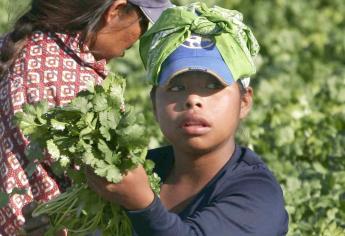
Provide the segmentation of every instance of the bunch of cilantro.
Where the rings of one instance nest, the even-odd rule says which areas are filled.
[[[34,212],[34,216],[44,214],[50,215],[52,226],[47,235],[53,235],[58,229],[67,228],[70,235],[85,235],[96,230],[102,231],[102,235],[112,235],[127,236],[131,235],[131,228],[130,223],[123,209],[118,206],[105,201],[87,187],[85,175],[83,169],[87,165],[98,175],[105,178],[110,182],[119,183],[126,172],[142,164],[147,172],[152,189],[158,194],[160,179],[153,171],[154,164],[150,160],[145,160],[147,143],[145,138],[144,119],[139,115],[134,113],[130,107],[125,106],[124,100],[125,80],[117,75],[112,74],[103,81],[102,85],[88,86],[87,90],[80,92],[67,106],[49,108],[48,103],[44,101],[31,105],[25,105],[22,112],[16,114],[15,119],[23,133],[30,141],[25,153],[29,161],[26,171],[29,175],[33,175],[38,163],[45,161],[48,153],[52,161],[51,168],[56,175],[66,175],[71,179],[72,185],[68,190],[49,202],[41,204]]]

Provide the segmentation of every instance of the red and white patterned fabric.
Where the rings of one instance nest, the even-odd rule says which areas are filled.
[[[28,195],[14,195],[7,206],[0,209],[0,236],[15,236],[16,232],[24,223],[24,218],[22,214],[22,208],[33,200],[46,201],[59,194],[61,190],[57,180],[53,178],[48,166],[39,165],[37,170],[32,177],[28,177],[24,170],[27,163],[24,150],[28,142],[23,136],[18,128],[12,122],[13,115],[22,109],[23,104],[36,102],[47,98],[51,106],[61,106],[71,101],[79,91],[84,90],[89,82],[99,83],[107,76],[106,64],[105,60],[97,61],[85,46],[81,51],[78,45],[78,36],[50,33],[34,32],[7,75],[0,79],[0,191],[10,193],[14,187],[29,189]],[[0,48],[2,43],[1,39]]]

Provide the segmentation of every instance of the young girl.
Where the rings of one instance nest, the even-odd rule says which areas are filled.
[[[147,29],[148,19],[156,20],[161,12],[172,4],[167,0],[82,0],[33,0],[29,10],[17,20],[12,31],[5,35],[0,41],[0,192],[11,193],[14,188],[29,189],[28,195],[16,195],[11,198],[7,206],[0,209],[0,235],[16,235],[16,231],[25,223],[22,214],[22,208],[33,200],[42,201],[49,200],[64,190],[68,182],[62,177],[54,176],[50,169],[49,161],[39,166],[32,178],[28,178],[25,168],[27,162],[24,151],[28,143],[16,126],[12,122],[13,114],[22,109],[23,104],[36,102],[47,98],[51,106],[59,106],[67,103],[80,91],[84,89],[89,82],[100,83],[107,75],[106,63],[112,58],[122,56]]]
[[[255,71],[251,58],[257,51],[257,43],[251,32],[240,20],[238,13],[217,7],[210,9],[199,3],[167,10],[151,30],[146,33],[141,42],[141,52],[150,77],[154,82],[151,97],[156,118],[165,137],[170,142],[171,146],[151,150],[147,156],[157,164],[155,170],[162,179],[160,197],[154,195],[148,184],[146,175],[142,167],[129,172],[120,184],[112,184],[88,172],[89,185],[104,198],[121,205],[128,210],[128,215],[133,225],[134,235],[147,236],[215,236],[235,235],[240,236],[276,236],[286,235],[288,228],[288,215],[284,208],[284,201],[281,189],[273,175],[257,154],[246,147],[242,147],[235,142],[235,134],[241,120],[247,116],[252,106],[253,89],[248,85],[248,79],[243,79]]]

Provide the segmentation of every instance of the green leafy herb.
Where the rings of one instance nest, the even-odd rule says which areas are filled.
[[[36,167],[37,163],[43,159],[43,155],[37,156],[37,153],[43,153],[46,149],[54,161],[52,169],[56,174],[66,173],[73,180],[73,185],[67,192],[37,208],[34,213],[35,215],[46,214],[50,215],[53,227],[46,235],[53,235],[56,230],[66,227],[71,235],[84,235],[91,232],[97,228],[101,230],[103,235],[130,235],[130,225],[124,212],[119,207],[106,202],[86,187],[86,179],[82,171],[76,171],[75,166],[90,166],[96,174],[116,184],[122,180],[123,174],[141,164],[146,170],[153,190],[158,194],[160,181],[159,177],[153,173],[153,163],[145,160],[147,149],[147,142],[142,117],[133,113],[132,109],[125,107],[124,100],[125,80],[112,74],[101,85],[91,86],[85,91],[80,92],[77,97],[64,107],[48,108],[47,102],[43,101],[33,105],[25,105],[22,113],[17,113],[15,117],[16,122],[30,140],[30,144],[26,151],[30,162],[27,169],[28,173],[32,174]],[[0,200],[4,202],[8,201],[7,195],[0,195]]]

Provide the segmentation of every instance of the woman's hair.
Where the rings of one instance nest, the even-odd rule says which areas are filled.
[[[32,0],[30,9],[15,22],[13,29],[4,39],[0,52],[0,81],[4,74],[12,65],[14,61],[25,44],[27,39],[33,31],[68,33],[80,33],[80,42],[79,47],[82,48],[82,46],[86,41],[92,45],[96,39],[96,33],[100,30],[104,23],[103,18],[102,18],[107,9],[117,0]],[[128,3],[124,10],[126,14],[137,7]]]

